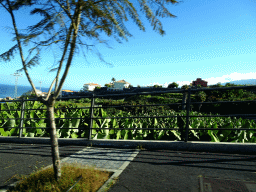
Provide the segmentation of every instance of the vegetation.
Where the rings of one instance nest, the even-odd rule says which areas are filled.
[[[174,82],[170,84],[169,83],[168,88],[178,88],[178,84]]]
[[[95,104],[102,104],[102,106],[115,105],[120,105],[120,108],[111,108],[105,109],[106,113],[100,112],[100,110],[95,110],[94,116],[107,117],[106,114],[110,116],[130,116],[134,115],[139,116],[140,114],[152,116],[157,115],[168,115],[173,114],[168,112],[172,108],[170,106],[148,107],[136,107],[132,109],[122,107],[122,105],[127,105],[156,104],[164,103],[181,102],[178,98],[183,95],[180,93],[167,93],[154,96],[148,95],[139,95],[133,96],[124,100],[116,100],[118,101],[103,99],[95,99]],[[208,131],[201,130],[197,132],[191,130],[189,134],[189,140],[193,140],[221,142],[256,142],[256,140],[253,136],[253,131],[212,130]],[[153,118],[151,119],[135,120],[134,122],[128,121],[112,120],[108,121],[104,120],[96,120],[93,127],[97,128],[104,127],[128,127],[133,124],[139,128],[156,127],[170,127],[176,124],[175,121],[170,121],[171,118],[158,118],[157,121]],[[256,100],[256,94],[249,91],[244,91],[240,90],[231,90],[224,92],[212,91],[206,94],[191,94],[191,102],[201,100],[201,96],[206,96],[204,101],[220,101],[224,98],[227,100]],[[238,126],[236,119],[219,121],[214,118],[208,118],[214,120],[199,120],[195,117],[190,119],[191,125],[194,128],[206,127],[211,128],[217,128],[226,127],[235,128],[242,127],[255,128],[255,124],[244,121]],[[64,181],[60,183],[66,183],[66,185],[59,186],[53,179],[52,184],[48,183],[48,189],[53,190],[53,185],[57,191],[58,186],[61,191],[70,188],[78,179],[83,173],[82,169],[77,169],[72,177],[72,181],[66,180],[65,175],[72,175],[68,171],[67,174],[63,171],[73,170],[73,168],[63,168],[62,171]],[[147,136],[142,140],[156,137],[165,140],[179,140],[182,134],[172,130],[165,131],[159,131],[153,132],[141,131],[142,136]],[[71,99],[68,101],[62,101],[56,102],[56,107],[65,107],[62,114],[69,114],[70,112],[69,107],[90,107],[90,99],[86,98],[77,100]],[[86,180],[87,183],[96,182],[95,184],[87,185],[86,190],[93,191],[94,189],[88,187],[93,186],[101,186],[109,177],[106,172],[99,172],[92,170],[91,175],[101,175],[99,180]],[[97,130],[92,131],[92,137],[99,139],[103,138],[107,136],[102,130]],[[76,184],[78,188],[73,187],[73,190],[81,191],[84,187],[81,183],[86,183],[82,179]],[[111,133],[109,139],[116,139],[112,136],[117,136],[118,132],[115,131],[113,135]],[[35,183],[39,178],[35,176],[30,182]],[[124,129],[121,133],[121,139],[126,137]],[[53,170],[49,169],[48,175],[53,175]],[[43,175],[39,177],[41,182],[46,176]],[[28,186],[26,185],[32,186],[28,181],[23,187]],[[57,127],[61,126],[60,122],[56,122]],[[198,115],[194,111],[189,115]],[[34,105],[26,105],[30,108]],[[59,113],[55,112],[57,118]],[[213,106],[210,110],[211,112],[214,108]],[[31,191],[36,191],[36,189],[31,189]],[[17,191],[22,191],[21,189],[17,189]],[[78,110],[70,110],[74,112]],[[122,123],[126,121],[126,125]],[[81,137],[85,137],[88,135],[84,135]],[[86,170],[86,174],[88,175],[88,171]],[[81,122],[86,123],[86,120]],[[168,99],[175,99],[172,101]],[[140,137],[134,136],[138,139]],[[221,106],[223,104],[217,104]],[[127,137],[130,137],[128,133]],[[215,96],[216,92],[218,95]],[[49,136],[49,134],[44,136]]]
[[[166,137],[170,131],[159,131],[140,130],[136,131],[99,129],[102,127],[125,128],[134,127],[138,128],[159,127],[179,128],[185,124],[180,125],[176,118],[157,118],[113,119],[108,117],[151,116],[169,116],[176,115],[186,116],[186,110],[182,110],[181,105],[169,105],[173,103],[181,102],[182,93],[166,93],[158,95],[136,95],[128,97],[123,100],[101,99],[95,98],[95,105],[102,105],[102,108],[94,108],[94,117],[103,117],[103,119],[97,119],[93,120],[92,127],[97,129],[92,129],[92,138],[97,139],[103,138],[112,139],[135,139],[152,140],[156,139],[169,140],[180,140],[181,138],[178,132],[173,130],[170,137]],[[55,109],[55,118],[61,118],[82,117],[81,119],[63,120],[56,119],[56,126],[68,129],[58,129],[57,132],[58,137],[65,138],[87,138],[89,133],[87,129],[84,132],[84,128],[89,128],[90,120],[84,118],[90,118],[90,113],[89,108],[85,109],[86,107],[90,107],[91,102],[89,98],[84,98],[79,100],[71,99],[68,101],[60,101],[56,102],[58,110]],[[246,105],[239,103],[204,104],[200,111],[201,104],[191,104],[190,115],[204,115],[202,112],[206,115],[218,113],[216,115],[234,114],[253,113],[255,103],[251,102]],[[254,93],[240,90],[230,90],[218,93],[219,97],[214,97],[215,92],[210,90],[210,95],[206,94],[207,89],[195,93],[191,95],[191,102],[218,101],[224,100],[222,97],[226,96],[225,100],[254,100],[256,97]],[[229,121],[227,117],[219,117],[213,118],[204,117],[200,118],[194,117],[190,117],[191,126],[206,128],[216,127],[223,128],[228,126],[228,128],[244,127],[249,128],[255,126],[247,121],[239,122],[232,117],[232,125],[228,123]],[[23,121],[23,137],[33,133],[35,137],[49,137],[49,130],[31,129],[25,129],[25,127],[44,127],[49,125],[42,120],[33,122],[29,120]],[[19,119],[15,121],[4,121],[2,127],[14,127],[20,124],[20,113],[11,113],[3,115],[5,118],[12,117]],[[240,134],[236,135],[239,132],[229,131],[224,134],[232,132],[233,136],[228,137],[228,141],[248,142],[252,142],[251,134],[247,131],[243,131],[249,133],[249,139],[241,138],[237,138]],[[198,130],[199,133],[207,136],[200,137],[191,135],[190,139],[202,140],[203,137],[207,141],[216,141],[216,138],[210,138],[214,131],[207,132]],[[18,134],[18,129],[11,129],[5,128],[0,131],[3,136],[14,136]],[[25,117],[37,116],[39,118],[43,118],[47,115],[42,110],[30,115],[25,113]],[[35,102],[27,102],[26,108],[42,108],[40,104]],[[138,106],[134,107],[136,105],[149,105],[152,104],[168,104],[163,106]],[[14,106],[12,107],[20,109],[20,106]],[[10,106],[5,105],[5,107],[10,108]],[[116,107],[106,107],[116,105]],[[125,105],[133,107],[123,107]],[[72,127],[77,129],[70,130]],[[223,141],[223,138],[217,138]],[[236,123],[240,123],[239,127]],[[83,109],[76,109],[78,107]],[[222,121],[224,119],[224,125]],[[229,105],[232,107],[227,107]]]
[[[116,79],[114,78],[110,79],[112,80],[112,87],[114,87],[114,82],[116,82]]]
[[[113,84],[105,84],[105,87],[109,87],[109,88],[113,87]]]

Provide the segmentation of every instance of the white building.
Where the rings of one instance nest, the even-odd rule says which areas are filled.
[[[123,88],[128,88],[130,84],[131,83],[126,82],[124,79],[119,81],[114,82],[114,87],[112,88],[108,88],[108,90],[123,90]]]
[[[93,83],[86,83],[88,84],[84,84],[83,89],[89,91],[94,91],[95,87],[101,87],[101,85]]]
[[[108,90],[123,90],[123,88],[128,88],[130,84],[131,83],[126,82],[123,78],[123,80],[117,81],[113,83],[108,83],[111,85],[113,85],[113,87],[108,87]],[[94,83],[86,83],[88,84],[84,84],[83,89],[85,91],[95,91],[93,90],[97,87],[101,87],[101,85]]]
[[[39,95],[45,96],[45,93],[37,89],[36,88],[36,93]],[[31,90],[32,91],[29,91],[23,94],[29,96],[30,95],[34,93],[35,93],[35,92]]]

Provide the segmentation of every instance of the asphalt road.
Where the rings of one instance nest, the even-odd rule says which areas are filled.
[[[204,176],[246,181],[254,181],[256,185],[256,155],[234,154],[206,152],[199,152],[164,150],[149,149],[147,150],[141,150],[135,158],[129,164],[119,177],[118,181],[115,183],[109,191],[111,192],[140,191],[170,191],[174,192],[183,191],[193,191],[199,187],[198,176]],[[32,144],[0,143],[0,189],[5,186],[13,183],[17,181],[14,177],[15,175],[20,174],[28,175],[35,171],[37,167],[52,165],[51,150],[50,145],[38,144]],[[61,146],[60,144],[59,148],[61,160],[85,148],[85,146]]]

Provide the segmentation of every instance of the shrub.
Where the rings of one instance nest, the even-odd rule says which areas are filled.
[[[144,95],[136,95],[129,97],[125,98],[125,101],[136,101],[143,100],[147,100],[148,96]]]
[[[83,98],[78,101],[81,103],[90,103],[91,101],[91,99],[87,98]]]
[[[178,84],[174,82],[170,84],[169,83],[168,88],[178,88]]]

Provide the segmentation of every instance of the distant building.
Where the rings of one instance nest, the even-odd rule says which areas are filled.
[[[119,81],[114,82],[114,87],[112,88],[108,88],[108,90],[123,90],[123,88],[128,88],[130,84],[131,83],[126,82],[124,79]]]
[[[197,80],[192,82],[192,86],[202,85],[200,86],[204,87],[207,87],[207,84],[208,82],[201,79],[202,78],[197,78]]]
[[[64,97],[71,95],[72,95],[77,91],[67,90],[62,90],[61,95]]]
[[[84,84],[83,89],[84,87],[84,90],[90,91],[94,91],[95,87],[101,87],[101,85],[94,83],[86,83],[88,84]]]
[[[123,90],[123,88],[128,88],[130,84],[131,83],[126,82],[123,78],[123,80],[117,81],[113,83],[109,83],[109,85],[113,86],[112,87],[108,87],[107,90],[111,91],[118,90]],[[94,91],[96,87],[101,87],[101,85],[94,83],[86,83],[88,84],[84,84],[83,89],[84,90],[90,91]]]
[[[27,96],[31,96],[29,95],[36,93],[33,91],[29,91],[23,94],[23,95]],[[41,91],[37,89],[36,88],[36,92],[38,95],[45,96],[45,94]]]
[[[6,97],[6,100],[14,100],[10,97]]]

